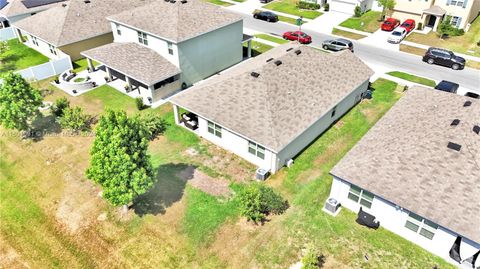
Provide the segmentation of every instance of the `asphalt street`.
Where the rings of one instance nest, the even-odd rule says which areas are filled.
[[[356,55],[373,68],[380,66],[385,69],[405,72],[437,80],[447,80],[458,83],[463,87],[476,91],[480,91],[480,71],[475,69],[467,68],[463,70],[453,70],[449,68],[436,65],[430,65],[422,61],[420,56],[414,55],[407,53],[385,49],[355,41],[353,41]],[[244,27],[252,30],[281,36],[285,31],[298,30],[296,26],[283,23],[270,23],[255,19],[251,16],[239,12],[244,18]],[[334,36],[311,31],[305,30],[307,34],[311,35],[313,40],[312,45],[320,48],[322,42],[327,39],[334,38]]]

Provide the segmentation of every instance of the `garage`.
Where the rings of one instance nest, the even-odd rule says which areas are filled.
[[[330,10],[338,12],[340,12],[354,15],[354,9],[358,2],[356,0],[350,1],[333,0],[331,1],[330,2]]]

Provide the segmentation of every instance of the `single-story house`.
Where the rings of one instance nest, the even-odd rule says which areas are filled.
[[[114,38],[114,43],[101,46],[82,52],[91,65],[92,59],[104,66],[110,77],[123,80],[128,85],[129,89],[136,88],[147,104],[154,102],[221,71],[242,61],[243,57],[243,42],[250,42],[251,37],[243,35],[243,20],[241,16],[214,5],[197,0],[186,1],[156,1],[149,4],[108,17]],[[157,14],[169,14],[161,17]]]
[[[385,228],[462,268],[479,268],[480,260],[476,258],[480,252],[480,101],[472,98],[416,86],[409,89],[406,93],[346,155],[331,171],[333,178],[330,196],[344,207],[356,212],[361,209],[371,215]]]
[[[373,71],[350,51],[330,54],[320,52],[313,48],[292,43],[287,43],[240,64],[223,73],[178,94],[170,99],[174,106],[174,114],[176,123],[187,128],[200,136],[221,147],[236,154],[261,168],[274,173],[288,163],[338,119],[362,99],[363,93],[367,91]]]
[[[70,0],[36,15],[13,23],[15,29],[20,40],[49,58],[54,59],[69,55],[73,61],[84,57],[79,53],[86,50],[113,42],[113,36],[111,26],[105,17],[141,6],[153,1],[154,0]]]

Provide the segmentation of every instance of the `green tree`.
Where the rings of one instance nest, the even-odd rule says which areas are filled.
[[[103,197],[109,201],[112,205],[117,206],[123,205],[126,210],[126,205],[139,195],[145,193],[153,184],[154,180],[153,169],[151,164],[150,157],[147,153],[149,133],[137,117],[132,118],[128,118],[126,112],[107,110],[105,114],[100,118],[98,126],[96,129],[96,137],[91,152],[91,157],[90,166],[87,170],[87,177],[103,187]]]
[[[452,25],[451,22],[452,17],[450,16],[446,16],[439,25],[437,31],[438,34],[440,38],[442,38],[447,35],[450,36],[459,36],[464,34],[464,30],[463,29],[459,29]]]
[[[62,97],[62,98],[57,99],[51,107],[51,112],[57,117],[61,117],[63,114],[65,109],[70,107],[70,103],[66,97]]]
[[[155,113],[149,112],[138,116],[141,122],[149,133],[149,139],[152,140],[156,138],[160,134],[164,133],[167,127],[167,123],[160,115]]]
[[[62,128],[67,129],[74,131],[81,131],[87,129],[88,129],[89,123],[91,119],[91,116],[84,113],[82,108],[80,107],[74,107],[72,108],[68,107],[62,110],[63,114],[60,118],[59,122]]]
[[[270,187],[257,183],[253,183],[248,186],[239,193],[239,201],[241,213],[244,216],[248,219],[256,223],[265,221],[267,215],[272,214],[281,214],[289,207],[288,202],[284,199]]]
[[[378,4],[381,6],[382,6],[381,20],[383,20],[387,11],[392,11],[396,4],[395,0],[378,0]]]
[[[0,85],[0,124],[9,129],[14,129],[22,131],[27,130],[30,124],[39,113],[38,107],[42,104],[42,97],[40,91],[32,87],[24,78],[17,74],[10,72],[3,76],[3,81]]]

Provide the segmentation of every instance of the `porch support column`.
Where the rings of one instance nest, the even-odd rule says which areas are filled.
[[[441,17],[439,16],[435,16],[436,18],[435,23],[433,29],[434,32],[436,32],[439,24],[441,20]]]
[[[175,124],[179,125],[180,124],[179,119],[178,110],[178,106],[174,104],[173,107],[174,116]]]
[[[107,76],[109,79],[109,81],[113,81],[113,77],[111,73],[111,71],[109,67],[105,66],[107,74]]]
[[[24,42],[23,37],[21,33],[20,29],[17,29],[16,27],[15,31],[20,42],[22,43]]]
[[[251,41],[250,39],[247,43],[248,46],[247,51],[247,58],[251,58]]]
[[[147,93],[150,98],[151,102],[152,103],[156,101],[156,98],[154,98],[154,85],[150,85],[149,87],[148,85],[148,93]]]
[[[95,68],[91,59],[89,58],[87,58],[87,60],[88,66],[92,73],[93,72],[95,71]]]
[[[131,91],[132,89],[131,79],[127,76],[124,77],[126,77],[126,81],[128,86],[128,91]]]

